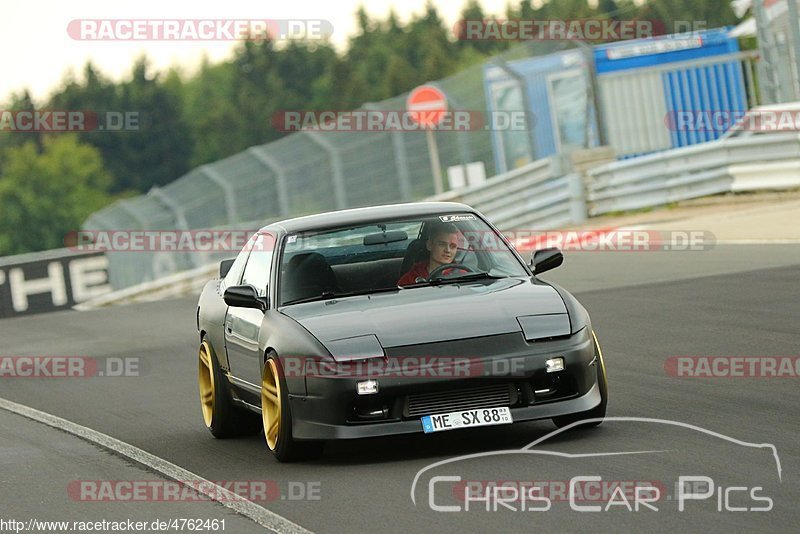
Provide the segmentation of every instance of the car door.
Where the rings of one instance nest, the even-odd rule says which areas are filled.
[[[228,307],[225,324],[226,346],[231,375],[255,387],[260,387],[261,355],[259,348],[259,335],[264,315],[261,309],[232,307]],[[240,285],[253,285],[256,289],[259,297],[267,298],[268,288],[274,253],[274,236],[267,233],[259,233],[251,244],[252,248],[242,275]]]

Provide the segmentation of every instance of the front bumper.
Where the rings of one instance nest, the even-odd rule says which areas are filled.
[[[389,365],[367,367],[371,372],[354,376],[306,376],[307,396],[290,395],[290,405],[293,418],[293,437],[300,440],[319,439],[347,439],[405,434],[422,432],[421,416],[465,409],[458,402],[472,403],[471,407],[482,407],[479,394],[470,399],[470,392],[508,391],[508,397],[487,396],[488,407],[509,406],[515,422],[545,419],[590,410],[602,402],[597,376],[597,353],[588,327],[570,337],[543,342],[527,343],[519,333],[387,350]],[[407,362],[460,361],[449,372],[446,365],[437,372],[424,372],[424,364],[414,367]],[[356,383],[368,379],[378,380],[379,393],[371,395],[356,395]],[[566,368],[556,373],[546,373],[545,360],[563,356]],[[419,408],[419,398],[428,403]],[[404,363],[390,365],[398,360]]]

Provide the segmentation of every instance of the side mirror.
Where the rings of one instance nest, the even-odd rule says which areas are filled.
[[[229,260],[224,260],[220,262],[219,269],[219,278],[223,278],[227,275],[231,268],[235,260],[236,259],[227,259]]]
[[[232,286],[226,289],[223,297],[226,304],[232,307],[251,308],[259,309],[265,311],[267,306],[266,299],[259,297],[256,288],[251,285],[243,285],[239,286]]]
[[[530,265],[534,274],[539,274],[555,268],[559,266],[563,263],[563,255],[560,249],[556,247],[552,247],[535,251]]]

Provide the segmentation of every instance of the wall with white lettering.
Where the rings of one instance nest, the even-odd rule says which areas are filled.
[[[39,313],[69,308],[76,304],[112,291],[108,281],[108,261],[104,253],[79,253],[66,249],[4,258],[0,258],[0,318],[21,315]]]

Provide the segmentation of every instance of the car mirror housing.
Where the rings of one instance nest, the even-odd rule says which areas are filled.
[[[226,304],[231,307],[252,308],[258,309],[265,311],[267,307],[266,299],[258,296],[258,293],[255,287],[251,285],[242,285],[240,286],[233,286],[226,289],[223,297]]]
[[[549,270],[551,270],[559,266],[563,263],[563,255],[560,249],[556,247],[552,247],[535,251],[532,257],[530,266],[534,274],[540,274]]]

